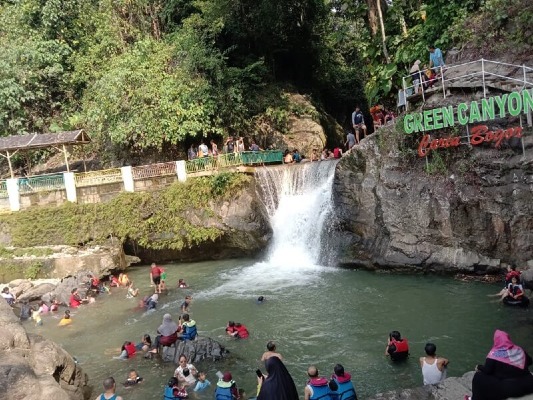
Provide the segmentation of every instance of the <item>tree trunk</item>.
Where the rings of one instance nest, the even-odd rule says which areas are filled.
[[[386,43],[386,37],[384,24],[382,11],[381,8],[381,0],[376,0],[377,9],[381,31],[382,41],[383,51],[387,64],[390,63],[390,59],[387,48]]]
[[[374,0],[367,0],[368,10],[368,17],[370,33],[371,33],[372,37],[376,37],[378,30],[378,16],[377,5],[378,1]]]

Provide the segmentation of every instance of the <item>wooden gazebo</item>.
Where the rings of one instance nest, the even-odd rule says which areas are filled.
[[[71,131],[55,133],[21,135],[16,135],[5,137],[0,137],[0,156],[5,157],[8,161],[11,177],[14,178],[14,174],[12,168],[11,158],[20,151],[25,151],[48,148],[53,148],[64,153],[67,172],[69,172],[68,154],[66,148],[67,145],[82,145],[90,143],[90,139],[86,133],[82,130]]]

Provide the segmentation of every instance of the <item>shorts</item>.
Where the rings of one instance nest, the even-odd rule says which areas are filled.
[[[155,276],[152,278],[155,285],[159,285],[161,281],[161,276]]]

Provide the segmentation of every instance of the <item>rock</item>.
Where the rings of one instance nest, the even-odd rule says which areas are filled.
[[[224,357],[226,350],[219,343],[212,339],[207,337],[198,336],[196,340],[192,341],[177,341],[177,348],[171,347],[163,347],[162,358],[165,361],[173,361],[178,365],[179,357],[182,354],[186,355],[188,359],[191,363],[196,363],[203,360],[217,361]]]
[[[82,271],[77,272],[76,276],[70,276],[62,279],[60,283],[56,286],[51,294],[51,298],[56,299],[62,304],[68,305],[72,289],[76,288],[80,289],[79,293],[82,298],[85,297],[86,289],[85,283],[87,282],[87,275],[90,271]]]
[[[429,175],[425,172],[423,159],[409,162],[393,142],[387,152],[383,148],[397,133],[390,131],[395,128],[385,127],[363,140],[360,145],[338,163],[334,180],[333,199],[336,211],[341,264],[375,268],[429,270],[438,272],[482,274],[500,272],[504,263],[516,262],[523,263],[533,258],[533,250],[529,236],[533,219],[533,205],[528,178],[531,174],[531,166],[509,149],[505,154],[505,163],[495,162],[491,149],[473,148],[467,155],[460,153],[448,162],[447,176]],[[465,173],[466,157],[469,165]],[[381,142],[378,146],[378,134]]]
[[[451,377],[436,385],[427,385],[413,389],[402,389],[378,394],[369,398],[369,400],[451,400],[449,399],[463,400],[465,395],[472,396],[472,381],[475,371],[466,372],[462,377]],[[533,395],[529,395],[518,398],[522,400],[533,400]]]
[[[11,291],[15,296],[18,299],[21,294],[30,290],[33,286],[33,285],[30,281],[24,280],[16,280],[11,282],[10,282],[9,286],[13,288],[12,289]],[[17,281],[21,281],[18,285],[14,286],[11,286]]]
[[[33,287],[16,298],[20,302],[25,301],[29,301],[40,300],[42,296],[43,296],[52,292],[56,289],[56,285],[51,283],[44,283]]]
[[[69,354],[56,344],[38,335],[28,335],[13,313],[12,309],[4,302],[0,302],[0,377],[0,395],[2,399],[27,400],[57,399],[62,400],[88,400],[90,396],[90,389],[87,385],[87,377],[77,365]]]
[[[255,186],[255,179],[250,177],[249,182],[233,194],[231,201],[225,199],[210,205],[213,212],[212,216],[203,215],[199,217],[191,211],[186,218],[194,225],[214,227],[222,231],[222,236],[213,241],[209,240],[203,241],[194,247],[177,250],[163,247],[159,250],[147,249],[138,243],[130,242],[125,245],[126,252],[136,253],[144,262],[179,261],[194,261],[256,256],[266,247],[272,235],[272,232],[264,205],[258,197]],[[152,242],[156,242],[159,238],[166,240],[166,236],[162,235],[152,237]]]

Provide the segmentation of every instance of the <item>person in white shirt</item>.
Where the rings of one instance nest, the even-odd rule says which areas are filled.
[[[436,354],[436,348],[435,344],[431,343],[427,343],[425,347],[426,357],[420,357],[420,365],[422,369],[423,381],[424,385],[433,384],[437,384],[446,379],[446,368],[449,362],[447,358],[438,357]]]

